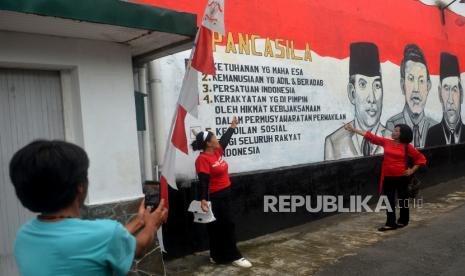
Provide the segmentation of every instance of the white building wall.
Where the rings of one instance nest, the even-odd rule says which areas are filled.
[[[129,48],[123,45],[113,43],[10,32],[0,32],[0,67],[55,69],[61,70],[63,78],[62,84],[64,107],[66,139],[84,147],[88,154],[90,159],[88,204],[92,205],[136,198],[142,196],[135,112],[133,78],[131,57]]]

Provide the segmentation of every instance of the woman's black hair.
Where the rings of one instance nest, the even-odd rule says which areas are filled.
[[[210,142],[212,137],[213,137],[213,133],[209,131],[208,132],[206,139],[204,140],[203,136],[203,132],[201,132],[196,135],[196,139],[193,141],[191,145],[194,151],[205,150],[207,142]]]
[[[25,207],[33,212],[47,213],[59,211],[70,206],[76,198],[78,194],[78,186],[81,185],[87,190],[89,161],[87,154],[83,149],[76,145],[62,141],[57,141],[37,140],[24,147],[15,153],[10,162],[9,169],[10,177],[15,189],[17,196],[23,205]]]
[[[400,135],[399,140],[401,143],[408,144],[412,142],[413,138],[413,134],[412,130],[409,125],[403,124],[398,124],[394,126],[396,127],[394,128],[399,127],[400,129]]]

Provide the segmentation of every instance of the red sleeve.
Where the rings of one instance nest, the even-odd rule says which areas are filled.
[[[196,171],[197,174],[200,173],[210,174],[210,164],[208,160],[209,159],[204,158],[201,156],[199,156],[196,161],[195,163]]]
[[[384,148],[385,142],[387,139],[373,134],[369,131],[367,131],[364,136],[367,139],[372,143],[376,145],[383,146]]]
[[[427,160],[423,154],[416,149],[413,145],[409,144],[408,148],[408,152],[409,156],[413,161],[415,165],[419,165],[422,166],[426,165],[427,161]]]

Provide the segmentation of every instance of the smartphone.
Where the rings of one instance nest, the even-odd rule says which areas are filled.
[[[160,202],[160,183],[155,181],[147,181],[144,185],[143,190],[145,197],[145,207],[151,207],[152,211],[156,208],[157,208]]]

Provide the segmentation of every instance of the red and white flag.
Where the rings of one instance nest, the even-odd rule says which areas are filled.
[[[166,207],[168,207],[168,185],[177,190],[175,174],[175,165],[176,153],[178,150],[188,155],[188,141],[185,126],[185,119],[188,113],[196,118],[198,117],[199,94],[198,83],[199,73],[213,75],[216,73],[213,55],[212,42],[212,36],[213,32],[217,32],[224,36],[225,31],[224,20],[224,0],[209,0],[204,15],[201,25],[197,33],[189,62],[186,71],[177,104],[170,131],[170,139],[168,140],[161,172],[161,198],[165,199]],[[158,235],[161,247],[163,250],[163,245],[160,228]]]

